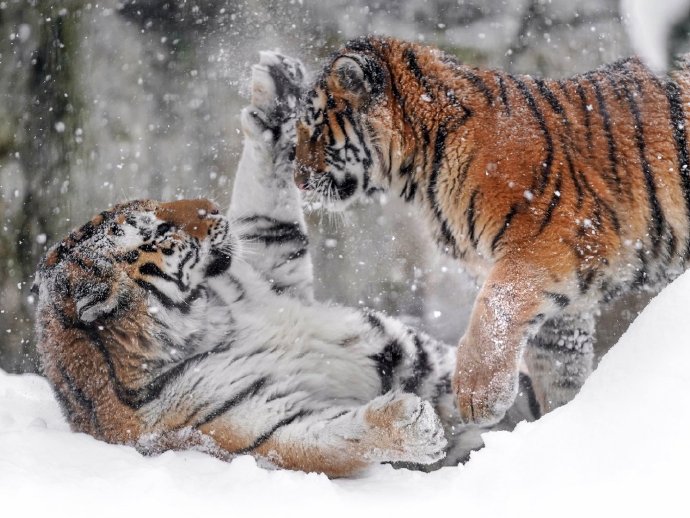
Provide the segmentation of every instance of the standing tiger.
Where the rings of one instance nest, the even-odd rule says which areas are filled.
[[[227,218],[208,200],[185,200],[163,203],[150,200],[126,202],[98,215],[48,251],[38,271],[38,348],[44,370],[73,429],[109,442],[130,444],[153,454],[167,449],[198,448],[223,458],[248,453],[280,467],[344,476],[377,462],[436,463],[450,450],[455,462],[475,440],[461,431],[451,389],[454,349],[379,313],[314,302],[311,264],[298,190],[292,181],[294,145],[294,108],[302,87],[303,75],[300,63],[274,53],[263,53],[253,72],[253,104],[241,113],[245,139]],[[513,421],[529,415],[535,406],[525,377],[526,393]],[[242,245],[249,250],[245,258],[237,255]]]
[[[297,128],[295,183],[337,211],[376,188],[388,189],[420,207],[439,245],[483,279],[467,329],[459,343],[454,383],[459,411],[464,422],[487,423],[500,418],[516,396],[519,362],[525,358],[543,412],[563,404],[574,396],[592,369],[594,318],[600,304],[628,291],[661,288],[686,268],[690,254],[690,180],[686,109],[690,103],[690,72],[686,67],[660,79],[634,57],[569,79],[548,80],[471,67],[434,48],[388,38],[369,37],[351,41],[331,57],[304,100]]]

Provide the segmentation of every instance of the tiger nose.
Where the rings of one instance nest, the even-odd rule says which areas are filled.
[[[294,177],[294,181],[297,186],[300,190],[306,190],[308,186],[308,182],[310,178],[311,174],[311,168],[307,166],[302,165],[298,165],[295,170]]]

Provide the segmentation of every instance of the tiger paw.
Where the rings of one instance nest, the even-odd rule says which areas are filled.
[[[366,410],[364,418],[371,431],[369,435],[371,449],[368,456],[381,462],[408,462],[418,464],[432,464],[444,458],[447,443],[441,422],[430,403],[413,394],[392,392],[374,400]]]
[[[518,385],[518,374],[511,371],[500,371],[494,372],[489,369],[483,368],[468,369],[458,367],[453,385],[461,420],[465,423],[483,426],[491,425],[500,421],[512,404],[517,395]]]
[[[251,102],[252,106],[263,112],[266,117],[265,122],[271,127],[277,128],[287,120],[295,117],[298,102],[306,82],[306,75],[303,65],[299,60],[271,51],[261,51],[259,62],[252,67],[251,95]]]

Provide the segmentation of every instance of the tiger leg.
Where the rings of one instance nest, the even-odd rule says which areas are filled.
[[[493,424],[499,421],[514,401],[518,391],[519,365],[527,339],[538,330],[541,323],[559,313],[567,296],[559,294],[559,283],[553,280],[557,277],[536,262],[516,258],[501,260],[495,264],[476,298],[467,331],[460,340],[453,384],[461,419],[465,422],[481,425]]]
[[[268,280],[275,291],[297,297],[308,303],[313,302],[313,277],[311,257],[308,248],[308,236],[299,192],[292,179],[295,132],[295,106],[302,88],[303,74],[300,62],[272,52],[262,52],[260,62],[253,67],[252,92],[252,104],[242,110],[241,117],[244,141],[233,189],[233,194],[228,214],[242,232],[243,242],[248,249],[245,260]]]
[[[593,363],[594,316],[585,314],[576,316],[566,315],[545,322],[537,334],[528,341],[524,359],[531,377],[536,398],[540,406],[542,415],[570,401],[576,395],[591,372]]]
[[[309,472],[322,472],[331,477],[349,476],[373,464],[383,462],[408,462],[418,464],[431,464],[443,458],[446,442],[442,425],[430,404],[413,394],[397,392],[389,392],[360,407],[340,412],[330,410],[295,421],[277,430],[270,438],[254,449],[253,453],[281,467]]]

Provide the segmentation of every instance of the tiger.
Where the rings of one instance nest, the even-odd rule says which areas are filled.
[[[497,421],[514,400],[518,384],[518,366],[525,362],[543,414],[573,399],[592,370],[595,320],[603,305],[625,293],[659,290],[686,269],[690,255],[690,178],[687,130],[690,101],[690,69],[683,65],[662,78],[655,75],[637,57],[628,58],[570,78],[554,80],[471,66],[434,47],[387,37],[370,36],[351,40],[329,57],[302,100],[297,126],[295,182],[311,198],[321,200],[327,209],[339,211],[378,190],[386,190],[417,206],[440,249],[460,261],[481,283],[466,330],[459,341],[453,385],[462,422],[484,424]]]
[[[226,460],[250,453],[264,465],[341,477],[350,476],[380,462],[424,466],[466,456],[468,449],[478,446],[477,437],[460,426],[450,386],[455,349],[380,312],[314,301],[313,272],[300,194],[293,182],[296,102],[305,86],[302,63],[274,52],[263,52],[252,72],[252,103],[241,112],[244,141],[228,213],[223,215],[216,204],[206,199],[166,201],[141,200],[122,203],[99,214],[48,250],[37,271],[37,345],[43,369],[72,429],[111,443],[131,445],[148,456],[168,450],[196,449]],[[532,414],[530,384],[526,378],[524,406],[516,411],[515,420]]]

